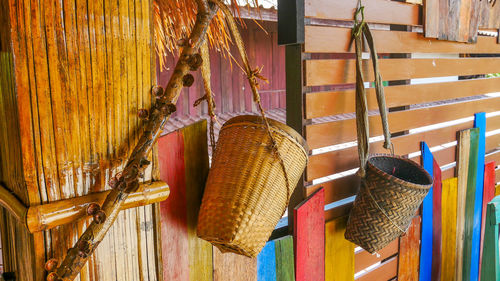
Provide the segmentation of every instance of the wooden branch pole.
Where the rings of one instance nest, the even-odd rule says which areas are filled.
[[[18,220],[21,221],[25,221],[26,219],[27,207],[7,189],[1,184],[0,185],[0,206],[4,207],[8,212]]]
[[[182,52],[167,86],[164,92],[160,89],[156,91],[157,95],[157,101],[149,111],[148,120],[144,127],[144,132],[131,154],[123,172],[109,183],[113,188],[106,198],[99,212],[75,245],[70,249],[60,266],[47,276],[47,280],[73,280],[79,273],[91,255],[103,239],[115,220],[125,200],[131,192],[136,191],[139,185],[138,177],[141,172],[149,163],[147,157],[169,117],[175,110],[175,104],[186,81],[191,68],[188,62],[189,58],[197,52],[203,41],[209,25],[217,10],[215,5],[210,4],[205,0],[197,0],[198,10],[197,18],[189,39],[184,43]]]

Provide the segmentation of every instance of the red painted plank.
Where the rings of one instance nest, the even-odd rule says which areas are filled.
[[[178,280],[180,281],[189,280],[189,256],[185,254],[189,251],[187,225],[186,199],[185,178],[184,153],[184,146],[183,135],[181,131],[177,131],[162,137],[158,140],[160,175],[161,179],[169,184],[170,188],[170,194],[169,198],[160,204],[162,247],[163,275],[165,280]]]
[[[485,164],[484,179],[484,187],[483,200],[482,213],[481,236],[480,256],[479,269],[479,280],[481,280],[481,269],[483,252],[484,236],[485,227],[486,211],[486,207],[489,202],[495,197],[495,163],[496,162],[492,161]]]
[[[420,216],[415,216],[412,220],[410,227],[405,235],[400,238],[399,255],[398,280],[401,281],[413,281],[418,280],[419,276],[419,268],[420,246],[420,240],[421,218]]]
[[[441,210],[442,192],[441,171],[440,166],[434,158],[433,167],[433,176],[434,180],[433,189],[433,239],[433,257],[437,257],[432,259],[432,265],[431,276],[432,280],[440,280],[441,272],[441,245],[442,221]]]
[[[324,189],[321,188],[300,204],[294,210],[294,233],[295,257],[296,281],[304,281],[308,280],[323,281],[325,276],[325,228],[324,205]]]

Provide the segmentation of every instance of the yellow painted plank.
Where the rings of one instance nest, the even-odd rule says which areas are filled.
[[[455,275],[456,250],[457,212],[457,178],[450,178],[442,182],[442,234],[441,279],[444,280],[453,280]]]
[[[496,185],[495,190],[495,196],[496,196],[500,195],[500,185]]]
[[[348,217],[341,217],[326,223],[325,228],[325,280],[332,281],[345,281],[354,280],[354,244],[344,238],[344,234]]]

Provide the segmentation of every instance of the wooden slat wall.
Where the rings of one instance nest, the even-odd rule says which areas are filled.
[[[365,7],[365,20],[369,22],[380,59],[380,69],[383,80],[388,81],[385,88],[387,104],[389,111],[389,123],[396,154],[406,156],[420,163],[420,142],[425,141],[429,146],[437,163],[442,169],[442,180],[455,176],[457,131],[473,128],[474,113],[486,112],[486,161],[500,160],[500,95],[500,80],[487,74],[500,72],[500,46],[496,38],[479,36],[477,44],[450,42],[424,37],[421,19],[421,5],[388,0],[367,0],[362,3]],[[301,114],[304,134],[310,149],[310,159],[305,175],[304,196],[308,196],[321,187],[325,189],[325,202],[327,206],[326,219],[331,220],[348,214],[359,184],[355,171],[359,165],[357,153],[354,108],[355,61],[350,39],[353,14],[358,0],[305,0],[305,12],[304,41],[302,45],[302,78],[303,110]],[[374,89],[370,87],[367,91],[370,114],[370,136],[375,137],[370,144],[371,153],[389,153],[382,146],[382,130]],[[365,58],[363,64],[366,82],[374,78],[370,60]],[[382,280],[386,279],[375,270],[357,279]],[[388,268],[398,260],[383,263]]]
[[[111,176],[119,171],[140,134],[140,121],[137,116],[138,108],[149,108],[152,100],[150,89],[155,83],[155,66],[152,42],[152,1],[105,0],[93,1],[84,0],[70,1],[11,1],[0,3],[0,39],[1,43],[0,66],[0,121],[0,158],[9,168],[0,167],[0,179],[27,205],[41,204],[104,190]],[[106,237],[77,280],[157,280],[155,241],[151,225],[155,225],[152,205],[122,212]],[[20,280],[44,280],[43,266],[46,260],[53,257],[61,261],[88,223],[86,220],[30,235],[5,212],[0,211],[0,217],[5,267],[5,271],[16,271]],[[157,175],[157,161],[153,160],[153,166],[145,174],[145,181]],[[10,162],[5,160],[10,158],[19,160]],[[7,129],[18,127],[17,132]]]

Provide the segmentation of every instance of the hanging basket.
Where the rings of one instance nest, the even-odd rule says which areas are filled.
[[[291,195],[307,163],[307,149],[304,139],[291,128],[277,121],[267,119],[286,170],[285,175],[277,154],[273,152],[272,143],[262,117],[258,116],[238,116],[227,121],[221,129],[212,164],[208,177],[199,214],[197,232],[199,237],[210,242],[216,246],[223,252],[233,252],[255,258],[268,240],[271,233],[284,213]],[[286,175],[289,181],[287,189]]]
[[[368,160],[365,177],[361,181],[361,186],[353,205],[347,225],[345,235],[346,239],[360,246],[371,253],[376,252],[404,233],[408,228],[418,208],[432,186],[432,180],[428,173],[415,162],[401,157],[389,155],[373,155]]]
[[[428,173],[416,163],[408,159],[394,155],[394,148],[392,144],[381,76],[378,67],[378,55],[375,49],[373,39],[369,27],[364,21],[363,11],[364,7],[360,6],[357,10],[355,16],[355,25],[352,32],[356,51],[356,119],[359,157],[360,161],[360,167],[358,174],[361,178],[361,185],[348,219],[345,235],[346,239],[360,246],[372,254],[381,249],[406,231],[417,209],[429,191],[432,184],[432,179]],[[384,147],[391,150],[392,155],[369,155],[369,128],[368,109],[362,70],[362,54],[363,34],[369,46],[375,77],[375,85],[378,105],[382,122],[385,142]],[[358,21],[358,15],[361,15],[361,21]]]

